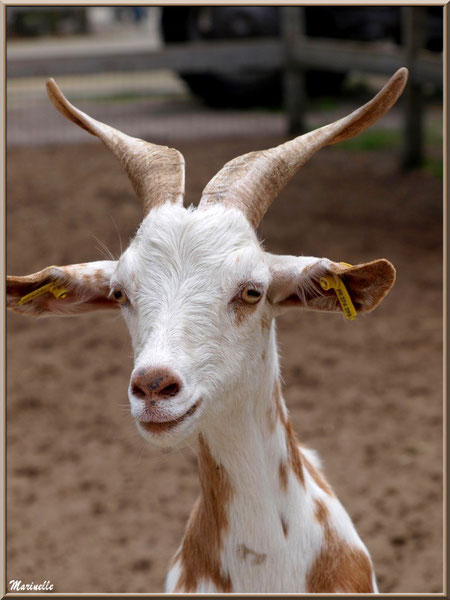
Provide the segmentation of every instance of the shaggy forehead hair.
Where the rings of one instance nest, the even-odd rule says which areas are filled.
[[[199,288],[210,287],[212,282],[221,280],[224,290],[241,278],[257,278],[259,283],[264,285],[268,277],[268,269],[264,267],[264,253],[254,231],[240,210],[216,204],[205,210],[199,210],[192,207],[186,209],[177,205],[164,205],[151,211],[143,221],[130,245],[119,260],[117,271],[111,282],[123,285],[131,279],[137,292],[143,285],[148,291],[172,280],[177,281],[200,277]]]

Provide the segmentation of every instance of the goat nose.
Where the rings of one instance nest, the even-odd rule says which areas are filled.
[[[151,403],[173,397],[177,395],[181,389],[182,385],[180,379],[168,369],[138,369],[132,378],[131,385],[131,390],[134,396]]]

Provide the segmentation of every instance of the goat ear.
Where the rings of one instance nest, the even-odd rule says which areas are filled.
[[[396,274],[393,265],[385,259],[380,259],[352,266],[342,263],[336,263],[324,258],[284,256],[269,256],[272,278],[268,293],[268,298],[278,312],[282,312],[283,308],[297,307],[313,310],[332,312],[342,312],[343,310],[334,289],[324,290],[320,283],[321,278],[331,275],[337,275],[343,283],[358,314],[368,312],[374,309],[388,293],[395,281]]]
[[[98,309],[117,308],[117,302],[109,297],[110,291],[110,279],[116,267],[116,261],[98,261],[94,262],[64,266],[51,266],[31,275],[17,277],[13,276],[7,276],[7,308],[24,315],[33,316],[69,316],[87,312]]]

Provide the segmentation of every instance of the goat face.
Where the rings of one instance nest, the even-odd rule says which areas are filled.
[[[214,400],[229,396],[232,388],[248,378],[248,371],[260,367],[261,349],[269,332],[261,327],[262,319],[268,320],[271,313],[267,295],[271,274],[265,255],[252,228],[241,212],[232,208],[216,205],[205,211],[191,210],[168,204],[150,212],[141,225],[135,238],[120,259],[110,282],[113,296],[121,294],[120,305],[131,335],[135,359],[129,390],[131,412],[143,434],[161,443],[177,441],[193,433],[204,418],[232,408]]]

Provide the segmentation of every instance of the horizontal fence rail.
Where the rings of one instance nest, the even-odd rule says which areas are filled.
[[[283,69],[285,60],[283,42],[276,37],[256,40],[234,41],[222,41],[174,44],[157,51],[150,50],[144,42],[120,46],[108,44],[93,47],[88,44],[67,45],[63,48],[40,47],[13,49],[7,50],[7,77],[14,78],[36,76],[72,74],[89,74],[101,72],[135,71],[169,69],[186,73],[232,71],[238,68],[267,69]],[[390,74],[405,64],[405,57],[401,47],[388,50],[376,43],[302,38],[296,42],[292,51],[293,59],[300,67],[344,71],[354,69],[377,74]],[[424,50],[416,60],[412,76],[416,82],[442,85],[442,58]]]
[[[376,45],[365,42],[359,42],[306,39],[296,43],[293,52],[293,56],[297,64],[305,68],[320,68],[339,72],[351,69],[364,71],[368,73],[385,74],[391,74],[401,67],[405,65],[405,54],[401,47],[386,49]],[[422,55],[416,59],[410,78],[420,83],[432,83],[442,87],[443,73],[442,60],[440,56],[433,56],[431,52],[423,51]]]

